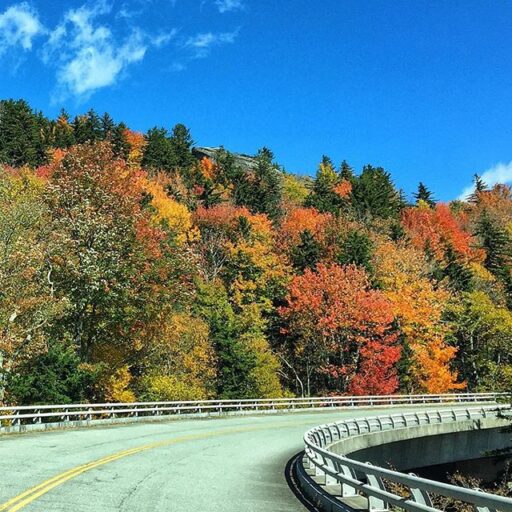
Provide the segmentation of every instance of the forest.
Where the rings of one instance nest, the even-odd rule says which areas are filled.
[[[190,131],[180,123],[171,128],[156,127],[143,134],[94,111],[72,118],[63,110],[57,119],[49,119],[22,100],[0,100],[0,401],[1,405],[97,401],[178,400],[353,394],[435,393],[512,389],[512,189],[504,183],[490,187],[475,175],[475,192],[465,201],[438,202],[423,182],[409,199],[395,185],[388,170],[368,164],[360,170],[322,155],[313,178],[287,173],[265,146],[252,158],[242,158],[220,147],[209,157],[198,158]]]

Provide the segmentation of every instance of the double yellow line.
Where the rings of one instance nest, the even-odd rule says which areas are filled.
[[[56,487],[81,474],[106,464],[123,458],[132,455],[152,449],[182,442],[192,440],[225,435],[233,433],[255,430],[261,430],[261,428],[255,427],[249,427],[245,428],[232,429],[202,434],[190,435],[178,437],[145,445],[122,451],[86,464],[78,466],[55,476],[33,487],[28,489],[15,497],[0,505],[0,512],[16,512]]]
[[[16,512],[23,508],[61,484],[86,472],[111,462],[148,450],[192,440],[203,439],[236,433],[290,427],[294,427],[304,424],[310,424],[311,420],[306,422],[285,423],[267,426],[257,426],[228,429],[206,433],[182,436],[153,443],[118,452],[106,457],[76,467],[55,476],[25,491],[0,505],[0,512]]]

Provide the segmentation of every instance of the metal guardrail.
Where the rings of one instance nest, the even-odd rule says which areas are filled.
[[[218,414],[271,411],[288,412],[298,410],[351,407],[396,406],[460,403],[476,403],[495,402],[503,395],[496,393],[453,394],[425,395],[334,396],[328,397],[268,399],[218,400],[190,401],[80,404],[42,405],[18,406],[14,407],[6,406],[0,407],[0,432],[3,427],[17,427],[24,425],[50,423],[64,424],[74,421],[89,421],[101,419],[109,419],[147,417],[188,414]]]
[[[354,460],[344,455],[334,453],[329,450],[330,445],[351,437],[389,430],[467,420],[476,420],[497,416],[499,408],[495,405],[467,408],[458,408],[387,415],[345,420],[316,427],[306,432],[304,437],[305,449],[304,465],[315,470],[316,476],[325,476],[325,485],[340,484],[341,499],[361,495],[367,497],[367,511],[382,511],[389,510],[389,505],[412,512],[440,512],[432,505],[431,494],[456,499],[470,505],[478,512],[512,512],[512,499],[475,490],[430,480]],[[409,493],[409,497],[405,498],[386,489],[386,481],[405,487]],[[339,508],[333,507],[329,510],[348,510],[339,503]],[[318,494],[327,493],[315,484]]]

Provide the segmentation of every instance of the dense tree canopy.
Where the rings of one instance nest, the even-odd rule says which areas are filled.
[[[0,101],[0,403],[158,400],[271,397],[312,394],[422,392],[439,393],[462,389],[473,390],[510,389],[512,374],[512,191],[506,184],[489,188],[477,176],[475,191],[467,202],[438,203],[422,182],[408,205],[385,169],[367,164],[358,174],[345,160],[338,166],[324,155],[314,179],[286,172],[276,163],[273,153],[264,147],[251,159],[221,149],[196,159],[191,132],[182,124],[141,133],[92,110],[71,119],[64,110],[54,121],[32,110],[25,101]]]

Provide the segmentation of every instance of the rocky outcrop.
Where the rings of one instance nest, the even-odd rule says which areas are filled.
[[[200,160],[205,157],[215,160],[217,153],[224,148],[218,147],[192,147],[192,153],[196,158]],[[243,169],[247,170],[252,169],[257,165],[254,157],[247,155],[239,153],[231,153],[235,160],[235,163]]]

